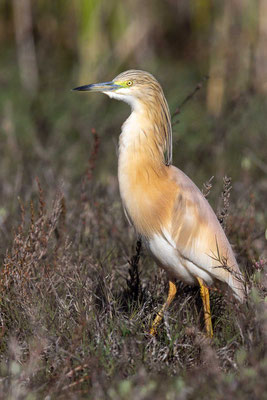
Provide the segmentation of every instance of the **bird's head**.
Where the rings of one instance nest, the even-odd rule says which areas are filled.
[[[101,92],[112,98],[126,102],[134,109],[141,103],[148,103],[155,102],[160,97],[164,96],[160,85],[156,79],[150,73],[139,70],[130,70],[123,72],[117,76],[110,82],[99,83],[86,85],[75,88],[72,90],[82,91]]]
[[[73,89],[73,90],[82,91],[101,92],[109,96],[109,97],[124,101],[130,105],[133,111],[140,113],[145,113],[146,121],[153,127],[153,131],[156,138],[163,143],[163,147],[166,152],[166,164],[170,166],[172,157],[172,136],[171,119],[168,105],[160,85],[156,79],[150,73],[139,70],[128,70],[115,77],[112,81],[108,82],[85,85]]]

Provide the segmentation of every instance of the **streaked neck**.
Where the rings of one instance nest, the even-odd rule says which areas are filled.
[[[137,111],[134,109],[128,119],[123,124],[119,142],[119,157],[126,157],[130,159],[145,155],[148,163],[151,162],[165,165],[164,151],[166,146],[164,138],[159,129],[160,129],[157,123],[153,119],[153,112],[138,107]]]

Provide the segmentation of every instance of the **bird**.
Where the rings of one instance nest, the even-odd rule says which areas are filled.
[[[177,292],[176,279],[192,286],[199,286],[204,310],[204,319],[206,334],[209,338],[213,338],[213,330],[210,306],[209,289],[213,286],[225,289],[234,298],[243,303],[245,296],[244,280],[230,244],[222,227],[209,203],[200,190],[186,174],[172,164],[172,128],[169,107],[161,86],[154,76],[148,72],[132,69],[119,74],[111,81],[80,86],[72,90],[78,91],[101,92],[110,97],[127,103],[131,108],[131,113],[122,126],[119,138],[118,165],[118,175],[119,189],[123,207],[128,221],[132,225],[158,266],[166,271],[169,282],[169,287],[167,299],[153,321],[150,330],[150,335],[155,336],[165,312],[172,302]]]

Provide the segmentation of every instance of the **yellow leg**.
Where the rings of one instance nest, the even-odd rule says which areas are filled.
[[[150,330],[150,334],[154,336],[156,335],[158,325],[159,325],[163,317],[164,312],[169,306],[173,300],[177,291],[175,284],[171,281],[169,281],[169,289],[168,296],[166,301],[159,312],[158,311],[157,315],[152,324],[152,326]]]
[[[205,285],[202,279],[201,278],[197,278],[198,281],[200,286],[200,293],[202,300],[204,308],[204,316],[206,332],[208,337],[212,338],[213,336],[213,331],[211,318],[210,305],[209,294],[209,290]]]

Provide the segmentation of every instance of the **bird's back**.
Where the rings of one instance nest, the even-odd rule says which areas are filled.
[[[220,282],[224,283],[231,287],[235,296],[240,300],[243,300],[244,294],[244,286],[242,276],[231,247],[221,226],[214,212],[206,199],[194,183],[180,170],[173,166],[168,167],[168,180],[176,184],[176,191],[170,221],[169,228],[163,233],[171,246],[175,247],[181,264],[188,273],[195,277],[202,277],[208,285]]]

